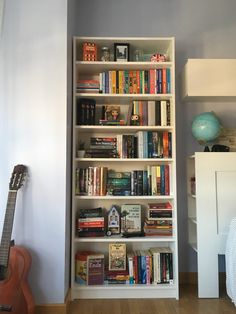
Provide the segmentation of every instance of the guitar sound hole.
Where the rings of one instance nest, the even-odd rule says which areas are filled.
[[[7,273],[7,268],[5,266],[1,265],[0,266],[0,280],[2,280],[6,279]]]

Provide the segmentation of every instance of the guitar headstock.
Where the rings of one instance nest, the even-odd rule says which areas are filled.
[[[23,184],[25,176],[26,176],[27,172],[27,167],[24,165],[16,165],[13,170],[13,172],[10,180],[9,187],[10,190],[17,190],[21,188]]]

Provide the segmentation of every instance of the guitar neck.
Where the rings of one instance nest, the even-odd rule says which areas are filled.
[[[9,252],[11,239],[13,224],[15,209],[16,202],[17,190],[10,190],[8,194],[7,208],[6,209],[4,223],[2,234],[0,250],[0,265],[7,267],[8,263],[9,256]]]

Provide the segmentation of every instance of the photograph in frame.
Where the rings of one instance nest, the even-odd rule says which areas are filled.
[[[114,46],[114,55],[115,61],[121,62],[125,62],[129,61],[129,44],[127,43],[115,43]]]

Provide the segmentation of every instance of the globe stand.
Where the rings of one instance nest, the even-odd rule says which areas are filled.
[[[205,152],[210,152],[209,146],[205,146],[204,151]]]

